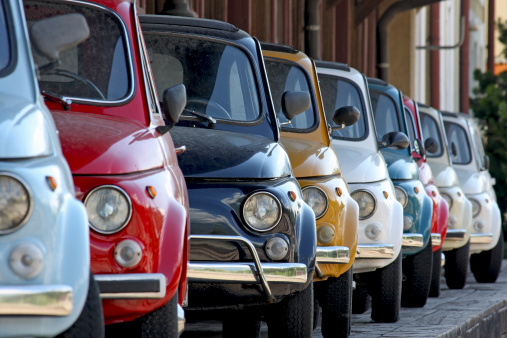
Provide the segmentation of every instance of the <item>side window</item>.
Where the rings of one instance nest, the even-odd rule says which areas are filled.
[[[231,68],[229,77],[230,87],[230,92],[229,96],[230,100],[230,107],[234,107],[237,108],[233,111],[231,111],[232,119],[237,120],[247,120],[246,111],[242,89],[242,82],[240,78],[240,74],[238,68],[237,62],[234,62]]]
[[[440,136],[440,130],[436,121],[429,115],[421,112],[420,115],[421,120],[422,134],[424,138],[423,143],[430,137],[434,139],[438,145],[438,149],[436,153],[431,153],[427,152],[427,157],[438,157],[442,155],[443,151],[443,144],[442,140]]]
[[[410,141],[411,149],[412,151],[414,148],[414,143],[416,139],[417,138],[415,129],[415,125],[411,111],[406,107],[404,107],[405,120],[407,125],[407,129],[408,135]]]
[[[1,1],[0,4],[0,70],[4,69],[9,64],[11,51],[10,50],[9,32],[4,11],[4,1]]]
[[[377,133],[377,137],[379,141],[381,140],[384,135],[390,132],[397,131],[401,131],[399,120],[394,101],[386,95],[375,91],[371,91],[371,100],[374,116]]]
[[[471,157],[470,146],[466,132],[461,126],[455,123],[444,121],[448,143],[450,148],[451,158],[454,164],[467,164],[471,162]],[[456,154],[453,154],[452,150],[453,146],[456,150]]]

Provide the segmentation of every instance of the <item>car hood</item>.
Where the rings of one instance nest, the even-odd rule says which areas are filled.
[[[354,183],[375,182],[387,179],[389,177],[385,161],[382,155],[378,152],[369,150],[364,148],[349,146],[350,145],[345,146],[341,144],[334,144],[334,148],[338,154],[343,174],[348,183]]]
[[[419,179],[419,170],[416,164],[410,156],[405,156],[390,150],[391,149],[385,149],[382,153],[387,164],[389,173],[389,177],[393,180],[397,179],[402,180]]]
[[[455,170],[450,166],[437,163],[431,163],[430,166],[433,172],[435,185],[440,188],[443,187],[447,187],[458,186],[459,184],[458,176]]]
[[[282,136],[281,141],[289,156],[293,172],[296,178],[307,177],[325,176],[341,174],[340,164],[337,155],[333,149],[319,142],[297,138],[285,137]]]
[[[484,192],[488,190],[489,188],[488,182],[487,182],[485,177],[478,172],[476,172],[456,167],[453,166],[458,176],[461,188],[465,194],[479,194]]]
[[[151,130],[139,124],[123,119],[95,114],[79,113],[64,111],[54,111],[53,116],[58,129],[64,155],[68,162],[73,174],[96,175],[105,175],[133,173],[162,167],[164,159],[160,145]]]
[[[46,156],[50,155],[53,151],[50,133],[52,124],[47,120],[43,112],[32,102],[22,98],[0,93],[0,106],[2,107],[0,118],[0,159],[5,159],[28,158]]]
[[[184,144],[186,151],[178,156],[179,165],[185,177],[218,178],[243,178],[264,179],[284,177],[291,174],[291,167],[287,154],[281,145],[275,141],[259,135],[212,129],[181,127],[174,127],[171,131],[171,135],[175,144],[179,146]]]

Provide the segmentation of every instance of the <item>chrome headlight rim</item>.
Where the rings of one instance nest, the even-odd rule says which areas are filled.
[[[9,172],[0,172],[0,177],[5,176],[18,181],[26,191],[28,198],[29,203],[28,210],[25,216],[21,222],[16,226],[12,228],[5,230],[0,230],[0,235],[4,235],[12,233],[16,231],[25,225],[31,217],[33,210],[34,203],[33,200],[33,195],[29,185],[24,179],[17,175]]]
[[[397,186],[394,187],[396,200],[402,204],[403,208],[405,208],[408,203],[408,195],[406,191],[406,190],[401,187]],[[403,194],[405,198],[405,202],[403,203],[400,202],[396,196],[396,192],[399,191]]]
[[[468,198],[472,205],[472,215],[473,217],[477,217],[480,213],[482,209],[480,202],[477,199],[473,198]],[[474,204],[478,207],[477,212],[474,212]]]
[[[280,201],[277,196],[270,192],[266,191],[258,191],[253,193],[252,193],[246,197],[243,203],[242,202],[241,212],[243,219],[245,223],[248,227],[251,230],[262,233],[270,231],[274,229],[280,222],[283,213],[282,210],[282,206]],[[261,194],[268,195],[272,198],[273,198],[277,205],[279,210],[279,214],[277,219],[271,227],[264,229],[259,229],[253,226],[248,222],[247,217],[245,217],[245,206],[250,199],[254,196],[258,195]]]
[[[324,197],[325,203],[325,207],[323,211],[319,216],[315,215],[315,218],[316,220],[322,218],[326,213],[328,209],[329,205],[329,199],[327,195],[323,189],[316,186],[305,186],[305,187],[301,189],[302,195],[305,190],[311,189],[315,189],[321,192]]]
[[[374,202],[374,206],[372,212],[366,216],[363,217],[359,216],[359,220],[365,220],[370,218],[375,214],[378,204],[377,198],[376,197],[374,193],[367,189],[357,189],[350,193],[351,197],[355,200],[353,197],[354,194],[359,192],[363,192],[368,193],[372,197]]]
[[[92,224],[90,221],[88,222],[91,229],[96,232],[101,234],[108,235],[114,234],[119,232],[127,226],[131,219],[133,211],[133,206],[130,197],[125,190],[115,185],[109,185],[101,185],[96,187],[89,192],[86,197],[83,203],[86,209],[87,203],[90,197],[97,191],[101,189],[107,188],[111,189],[116,190],[122,193],[126,199],[129,208],[129,212],[127,217],[123,225],[116,229],[111,231],[106,231],[98,229],[94,226]]]
[[[440,192],[441,197],[448,203],[449,207],[449,209],[451,209],[453,204],[453,199],[449,193],[445,192]],[[448,198],[445,198],[446,197]]]

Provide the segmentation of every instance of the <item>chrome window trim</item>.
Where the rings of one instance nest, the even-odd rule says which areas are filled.
[[[133,211],[133,208],[132,203],[130,197],[126,192],[126,191],[119,187],[114,185],[109,185],[105,184],[107,185],[101,185],[93,189],[87,194],[85,199],[84,199],[83,203],[86,209],[86,204],[90,196],[96,191],[100,189],[107,188],[114,189],[119,191],[123,193],[126,198],[127,202],[129,206],[129,214],[126,220],[123,225],[116,230],[112,231],[104,231],[97,229],[92,225],[90,221],[88,222],[91,229],[96,232],[101,234],[108,235],[114,234],[119,232],[125,228],[127,226],[131,219]]]
[[[371,218],[375,213],[378,205],[378,202],[376,197],[375,194],[370,191],[366,189],[357,189],[350,193],[350,194],[353,199],[352,195],[356,192],[364,192],[368,193],[373,197],[374,201],[375,202],[373,211],[366,217],[359,217],[359,220],[363,220]],[[354,200],[355,202],[355,199]]]
[[[302,191],[302,192],[307,189],[316,189],[321,191],[325,197],[326,202],[326,206],[322,214],[318,217],[316,217],[316,221],[317,220],[323,217],[326,213],[328,209],[329,205],[329,200],[327,195],[324,190],[316,186],[306,186],[300,190]],[[305,202],[306,204],[306,201]]]
[[[246,198],[245,199],[242,205],[241,209],[241,213],[244,221],[248,228],[256,232],[260,232],[261,233],[267,232],[275,228],[280,222],[283,212],[281,203],[279,199],[273,194],[269,192],[265,191],[259,191],[251,194]],[[269,195],[274,199],[277,204],[279,208],[279,215],[277,220],[273,226],[269,228],[265,229],[257,229],[249,224],[244,214],[244,207],[246,203],[249,199],[258,194],[264,194]]]
[[[5,235],[14,232],[26,224],[31,217],[33,211],[33,207],[34,201],[32,192],[30,187],[26,181],[19,176],[15,174],[9,172],[1,171],[0,176],[5,176],[10,177],[20,182],[26,190],[28,195],[29,201],[29,207],[26,215],[24,219],[16,226],[10,229],[6,230],[0,230],[0,235]]]

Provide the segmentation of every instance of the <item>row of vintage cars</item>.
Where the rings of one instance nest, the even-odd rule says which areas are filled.
[[[315,61],[289,46],[260,42],[229,23],[201,19],[137,14],[133,0],[0,0],[0,258],[0,336],[100,337],[105,334],[150,337],[178,336],[187,318],[221,319],[224,336],[257,336],[261,320],[268,323],[269,336],[310,337],[320,310],[324,337],[350,335],[351,314],[365,312],[371,296],[372,319],[379,322],[398,321],[400,306],[424,307],[428,295],[438,297],[444,252],[446,284],[451,288],[463,288],[469,264],[478,282],[495,282],[503,254],[501,220],[478,127],[467,115],[441,112],[411,100],[394,87],[378,79],[369,78],[344,64]]]

